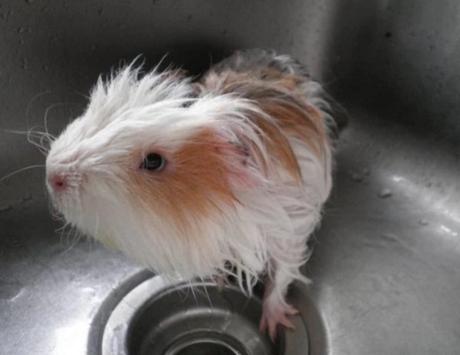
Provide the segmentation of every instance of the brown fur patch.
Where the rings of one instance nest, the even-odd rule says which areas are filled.
[[[262,117],[254,117],[253,119],[264,135],[263,139],[272,160],[279,162],[294,179],[299,183],[301,182],[301,174],[299,164],[286,135],[282,131],[278,125],[271,122]]]
[[[300,182],[301,174],[297,159],[288,140],[288,137],[295,137],[305,142],[312,152],[317,155],[320,159],[324,158],[325,147],[328,143],[328,137],[322,113],[316,108],[308,103],[299,86],[309,79],[291,74],[285,74],[273,68],[263,68],[252,72],[235,72],[231,70],[227,70],[220,72],[209,72],[204,78],[201,85],[201,90],[222,93],[236,93],[246,98],[254,100],[263,111],[273,118],[275,122],[271,122],[264,117],[254,117],[253,119],[267,137],[267,147],[274,160],[278,160],[287,171],[296,181]]]
[[[282,131],[289,136],[298,138],[306,143],[315,155],[321,159],[325,143],[327,145],[327,133],[322,122],[322,115],[318,110],[311,106],[294,104],[285,98],[280,100],[262,100],[260,105],[263,110],[276,120]]]
[[[164,154],[168,162],[163,171],[151,172],[144,170],[134,171],[131,176],[130,185],[134,196],[142,198],[144,204],[150,208],[156,213],[169,219],[185,232],[189,226],[190,219],[201,218],[217,211],[224,205],[231,205],[237,202],[230,185],[231,172],[221,149],[228,149],[225,141],[210,130],[204,129],[188,139],[188,143],[169,156]]]

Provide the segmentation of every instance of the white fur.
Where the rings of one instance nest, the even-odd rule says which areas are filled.
[[[105,82],[100,78],[91,94],[89,106],[84,114],[71,123],[52,145],[46,162],[48,174],[58,172],[70,175],[71,185],[67,191],[57,194],[50,189],[55,205],[69,223],[106,244],[114,246],[149,268],[172,276],[179,275],[184,278],[209,276],[219,272],[231,272],[225,269],[225,262],[230,261],[236,268],[236,276],[242,289],[250,291],[254,281],[262,272],[267,271],[275,286],[271,296],[274,303],[283,303],[287,285],[295,279],[306,280],[298,270],[308,257],[306,241],[320,220],[321,208],[331,189],[331,151],[327,145],[323,160],[314,155],[304,142],[288,136],[301,168],[303,187],[282,179],[281,165],[270,157],[261,139],[261,133],[248,117],[255,112],[269,120],[273,119],[261,112],[256,103],[236,96],[207,92],[196,98],[190,98],[192,87],[189,79],[179,79],[167,73],[150,72],[139,79],[139,69],[129,66]],[[170,151],[178,150],[201,127],[211,127],[231,141],[242,139],[252,142],[270,168],[272,179],[262,173],[261,161],[252,160],[248,167],[251,177],[256,183],[250,188],[235,185],[234,193],[240,203],[230,207],[215,201],[221,208],[208,218],[193,222],[185,240],[183,231],[170,222],[152,214],[130,191],[126,183],[127,170],[139,165],[138,161],[129,162],[130,153],[137,148],[147,149],[153,143]],[[305,83],[306,98],[314,104],[319,100],[316,83]],[[192,101],[190,108],[182,106]]]

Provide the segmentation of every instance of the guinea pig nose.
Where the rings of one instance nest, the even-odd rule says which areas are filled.
[[[52,188],[54,191],[58,192],[63,191],[67,188],[68,184],[67,177],[65,174],[61,173],[53,173],[49,175],[48,180],[49,184]]]

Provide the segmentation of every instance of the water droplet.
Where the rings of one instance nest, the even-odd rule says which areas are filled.
[[[358,182],[362,182],[364,180],[364,176],[356,172],[353,172],[351,175],[352,180]]]
[[[46,65],[43,65],[42,69],[45,71],[48,71],[49,69],[50,68]]]
[[[103,13],[103,8],[99,8],[97,11],[97,12],[100,17]]]
[[[29,201],[33,200],[32,199],[32,195],[30,193],[26,195],[21,198],[21,202],[23,203]]]
[[[418,222],[420,225],[425,226],[429,225],[429,222],[425,219],[420,219]]]
[[[370,176],[370,172],[368,168],[363,168],[363,169],[352,171],[350,173],[351,178],[353,181],[360,182],[364,181],[366,177]]]
[[[380,236],[385,240],[392,242],[398,241],[399,239],[397,235],[390,233],[385,233]]]
[[[23,33],[25,31],[24,27],[20,26],[19,28],[18,26],[17,33]]]
[[[13,12],[14,11],[10,10],[7,12],[2,14],[1,17],[3,20],[8,21],[10,16]]]
[[[5,235],[1,241],[2,245],[1,244],[2,249],[3,247],[13,249],[19,249],[19,248],[23,249],[24,245],[24,242],[19,239],[18,238],[17,236],[13,235]]]
[[[97,294],[96,290],[90,287],[83,287],[81,291],[88,295],[90,297],[95,297]]]
[[[386,188],[385,188],[381,190],[378,195],[381,198],[388,198],[392,196],[392,191],[390,189]]]
[[[8,204],[4,204],[0,205],[0,212],[5,212],[9,211],[13,208],[12,205]]]

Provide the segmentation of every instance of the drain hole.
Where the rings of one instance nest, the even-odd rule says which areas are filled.
[[[127,355],[261,355],[284,354],[283,340],[275,344],[271,343],[267,336],[262,335],[258,330],[258,324],[262,311],[261,301],[257,297],[248,298],[238,289],[229,286],[221,290],[213,284],[197,284],[193,286],[201,290],[205,287],[203,292],[191,293],[188,284],[179,284],[164,288],[149,298],[142,305],[135,308],[135,313],[131,316],[127,332]],[[132,302],[128,307],[133,308]],[[146,288],[147,293],[152,290]]]
[[[184,344],[179,348],[174,350],[168,354],[175,355],[240,355],[241,353],[236,350],[232,347],[225,343],[216,341],[206,340],[200,340],[192,343]]]

